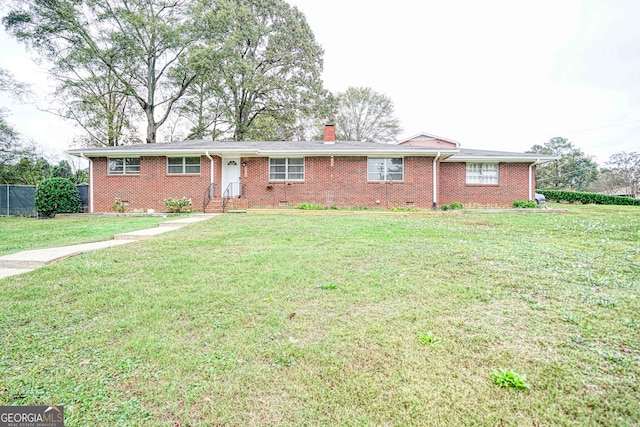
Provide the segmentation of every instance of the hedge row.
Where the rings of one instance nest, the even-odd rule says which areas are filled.
[[[628,197],[609,195],[594,193],[578,192],[558,190],[537,190],[538,193],[544,194],[547,200],[562,201],[572,203],[592,204],[615,205],[625,205],[640,206],[640,199],[636,199]]]

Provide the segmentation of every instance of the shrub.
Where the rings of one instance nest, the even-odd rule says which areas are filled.
[[[81,205],[81,199],[76,186],[70,180],[63,178],[52,178],[44,181],[37,187],[35,197],[35,208],[40,216],[49,217],[53,217],[57,213],[76,213],[80,211]]]
[[[124,204],[120,198],[115,198],[114,202],[111,207],[111,211],[112,210],[119,213],[123,213],[125,209],[125,205]]]
[[[561,201],[571,203],[593,204],[614,205],[623,205],[640,206],[640,199],[636,199],[628,197],[615,196],[596,193],[591,193],[557,190],[537,190],[538,193],[544,194],[548,200]]]
[[[296,209],[307,210],[326,210],[325,206],[317,204],[307,203],[302,203],[298,205],[297,204]]]
[[[513,203],[513,207],[516,208],[536,208],[537,206],[537,204],[535,202],[531,201],[514,201]]]
[[[187,199],[185,196],[181,198],[170,198],[164,200],[164,204],[168,211],[172,213],[187,212],[192,212],[192,204],[191,199]]]
[[[448,205],[445,204],[441,206],[441,210],[445,211],[450,210],[460,209],[463,208],[463,207],[462,203],[458,202],[454,202]]]

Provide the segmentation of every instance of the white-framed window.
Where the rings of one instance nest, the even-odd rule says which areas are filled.
[[[269,158],[269,181],[278,181],[282,180],[289,181],[304,181],[304,158]]]
[[[194,157],[167,157],[167,174],[199,174],[201,170],[200,157],[196,156]]]
[[[498,163],[466,163],[466,184],[499,184],[499,170]]]
[[[376,158],[370,157],[367,161],[367,175],[368,181],[403,181],[404,177],[404,158]]]
[[[140,158],[108,158],[108,175],[117,175],[140,174]]]

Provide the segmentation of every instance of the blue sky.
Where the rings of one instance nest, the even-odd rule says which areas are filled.
[[[359,0],[289,0],[305,14],[317,40],[325,49],[323,78],[327,89],[336,92],[354,86],[368,86],[392,98],[404,129],[402,137],[426,132],[457,140],[463,147],[515,151],[524,151],[555,136],[564,136],[602,164],[611,154],[621,151],[640,151],[640,26],[636,23],[640,12],[640,2],[633,0],[480,1],[466,0],[438,1],[396,0],[392,2],[375,2]],[[22,133],[40,143],[53,155],[73,144],[73,128],[53,116],[26,105],[20,105],[5,99],[0,104],[12,109],[10,119]],[[32,83],[41,96],[50,90],[44,70],[34,65],[25,49],[0,32],[0,66],[10,70],[18,77]]]

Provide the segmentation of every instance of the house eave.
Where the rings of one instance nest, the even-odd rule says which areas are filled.
[[[92,158],[99,157],[120,157],[173,156],[203,155],[207,153],[224,157],[254,157],[287,156],[327,157],[332,156],[379,156],[377,155],[404,157],[410,156],[421,157],[432,157],[441,152],[442,159],[454,155],[460,150],[426,149],[402,149],[397,146],[390,146],[362,149],[339,148],[329,149],[325,148],[317,149],[252,149],[248,150],[235,148],[226,149],[222,148],[197,148],[183,149],[179,148],[135,149],[120,149],[115,148],[99,149],[69,149],[66,153],[75,156],[83,156]]]
[[[442,161],[445,162],[488,162],[511,163],[526,163],[537,162],[538,164],[556,160],[558,157],[540,156],[469,156],[462,156],[454,155]]]

